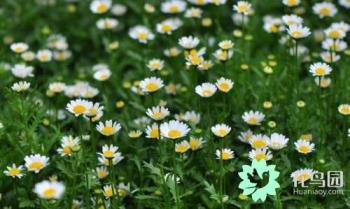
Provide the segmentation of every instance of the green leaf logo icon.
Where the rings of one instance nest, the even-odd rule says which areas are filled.
[[[246,165],[243,166],[243,171],[238,173],[242,180],[240,184],[239,183],[239,188],[243,190],[243,195],[252,195],[253,202],[257,202],[260,199],[263,203],[266,199],[267,195],[276,195],[276,189],[280,187],[279,183],[276,180],[281,172],[275,170],[276,165],[267,165],[265,160],[254,160],[251,165],[252,166]]]

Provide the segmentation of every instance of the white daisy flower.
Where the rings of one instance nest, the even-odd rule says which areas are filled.
[[[347,43],[344,41],[337,39],[338,40],[330,39],[325,39],[322,43],[322,47],[323,49],[335,52],[340,52],[346,50],[347,46]]]
[[[52,59],[53,54],[52,51],[51,51],[47,49],[41,49],[43,50],[39,50],[36,54],[36,58],[41,62],[50,62]]]
[[[100,166],[102,167],[97,167],[96,170],[96,174],[99,179],[103,179],[107,177],[109,175],[108,168],[105,166]]]
[[[151,77],[149,78],[145,78],[145,79],[141,81],[139,85],[143,92],[147,92],[149,93],[154,92],[160,89],[164,86],[162,79],[155,77]]]
[[[327,2],[322,2],[320,3],[316,3],[312,8],[314,13],[317,15],[321,18],[328,17],[332,17],[337,13],[337,9],[335,5],[333,3]]]
[[[311,33],[309,28],[301,25],[290,25],[287,30],[289,35],[293,38],[296,39],[304,38],[310,35]]]
[[[232,89],[234,82],[232,80],[221,77],[221,78],[218,79],[215,85],[216,85],[217,88],[221,91],[226,93],[230,91]]]
[[[267,161],[272,159],[272,153],[266,148],[262,148],[260,149],[254,149],[249,152],[249,158],[251,161],[256,160],[263,160]]]
[[[96,23],[97,28],[102,30],[113,29],[117,27],[119,23],[119,21],[117,19],[113,18],[102,18],[104,19],[99,19]]]
[[[190,36],[186,36],[188,37],[181,37],[178,42],[180,46],[184,47],[183,48],[188,50],[196,48],[199,43],[199,39],[196,37]]]
[[[121,129],[121,125],[115,121],[113,122],[112,120],[108,120],[103,123],[104,122],[99,122],[99,123],[96,127],[96,128],[102,135],[106,136],[110,136],[115,134]]]
[[[328,64],[319,62],[317,63],[315,63],[310,66],[310,68],[309,72],[312,73],[313,76],[322,76],[329,75],[332,70],[332,69]]]
[[[49,90],[50,91],[55,93],[59,93],[64,91],[66,87],[66,84],[62,82],[53,82],[51,83],[50,83],[48,88]]]
[[[238,13],[246,15],[249,14],[250,10],[251,10],[251,6],[252,6],[249,2],[245,1],[238,1],[236,5],[233,6],[233,10],[237,12]]]
[[[214,84],[208,83],[203,83],[200,85],[196,86],[195,91],[196,93],[202,97],[208,98],[209,97],[213,96],[217,90],[217,88]]]
[[[71,100],[67,105],[66,109],[70,112],[72,113],[77,117],[83,114],[87,113],[88,110],[92,107],[93,103],[89,101],[81,99],[77,99],[75,100]]]
[[[150,126],[146,127],[145,134],[146,132],[146,137],[149,138],[155,139],[159,139],[159,134],[160,132],[159,127],[157,123],[154,123]]]
[[[201,8],[196,8],[192,7],[192,8],[187,9],[185,13],[185,17],[190,18],[201,18],[203,13],[203,10],[199,9]]]
[[[196,125],[197,124],[199,123],[201,118],[200,113],[198,113],[194,111],[186,111],[184,114],[183,119],[188,122]]]
[[[225,124],[218,124],[216,125],[211,127],[211,130],[215,136],[223,138],[224,137],[230,133],[231,129],[231,127]]]
[[[94,79],[95,79],[99,81],[105,81],[109,79],[112,74],[112,72],[108,69],[101,69],[103,70],[99,70],[95,72],[94,73],[93,75]]]
[[[194,151],[200,149],[204,143],[204,142],[202,138],[190,137],[189,144],[192,151]]]
[[[329,63],[334,63],[340,60],[341,56],[340,58],[340,55],[336,54],[335,52],[325,51],[323,52],[321,52],[320,55],[323,61]]]
[[[331,82],[331,79],[330,78],[322,77],[315,77],[314,82],[315,80],[316,85],[322,88],[326,88],[330,86]]]
[[[234,47],[234,43],[230,40],[224,40],[220,42],[219,42],[218,46],[223,50],[228,50],[233,48]]]
[[[183,12],[186,8],[186,2],[181,0],[169,0],[171,1],[166,1],[161,4],[161,10],[163,13],[172,14],[179,13]]]
[[[107,12],[110,8],[112,5],[112,1],[110,0],[96,0],[92,1],[90,5],[90,9],[93,13],[97,14],[101,14]]]
[[[38,173],[44,168],[48,165],[49,158],[45,156],[43,156],[39,154],[32,154],[34,155],[25,156],[24,160],[25,162],[25,167],[26,167],[28,171],[32,171],[33,172]]]
[[[162,120],[170,114],[170,113],[168,109],[168,108],[161,106],[154,106],[156,107],[149,108],[147,109],[146,114],[151,118],[154,120]]]
[[[239,136],[238,137],[239,140],[244,143],[249,143],[250,138],[253,136],[253,132],[249,129],[248,130],[244,132],[240,132]]]
[[[299,169],[295,171],[291,174],[291,178],[293,178],[293,181],[296,182],[304,182],[308,180],[312,179],[314,174],[318,172],[312,169],[306,168],[303,169]]]
[[[158,70],[159,71],[163,69],[164,67],[164,61],[160,59],[152,59],[148,62],[147,67],[151,70],[149,71],[154,71]]]
[[[104,145],[102,148],[102,153],[97,153],[102,156],[103,156],[108,159],[114,158],[118,155],[119,156],[121,156],[121,153],[119,152],[118,151],[119,148],[117,146],[111,145],[107,146],[109,145]]]
[[[11,87],[11,89],[17,92],[22,92],[28,90],[30,86],[30,83],[25,81],[22,81],[14,83]]]
[[[45,199],[59,199],[63,196],[65,189],[65,187],[63,183],[54,181],[48,181],[46,180],[39,183],[35,184],[34,190],[33,190],[40,198]]]
[[[292,25],[301,25],[303,22],[303,18],[300,17],[296,15],[292,14],[293,15],[286,15],[282,16],[282,20],[284,23],[285,24],[289,26]]]
[[[221,150],[217,149],[216,152],[216,154],[217,158],[215,159],[225,160],[229,160],[234,158],[234,151],[230,150],[232,149],[225,148]]]
[[[32,77],[34,76],[33,72],[34,68],[32,66],[28,66],[24,64],[16,64],[11,68],[11,72],[15,77],[22,78]]]
[[[79,150],[80,148],[80,141],[79,137],[74,138],[71,136],[63,136],[61,140],[61,147],[57,149],[57,152],[62,156],[67,156],[65,155],[71,156],[73,153],[74,152]]]
[[[242,115],[242,118],[247,124],[252,125],[261,125],[261,122],[264,120],[265,116],[264,114],[258,111],[255,111],[255,112],[251,110],[252,111],[246,112]]]
[[[24,61],[29,62],[34,60],[35,58],[35,53],[31,51],[26,51],[22,53],[21,52],[21,57]]]
[[[304,141],[306,140],[299,139],[298,141],[294,143],[295,146],[297,151],[300,153],[305,154],[312,153],[310,152],[314,151],[314,149],[315,145],[309,141]]]
[[[350,104],[342,104],[338,106],[338,112],[344,115],[350,115]]]
[[[171,139],[175,139],[180,138],[186,136],[190,129],[185,123],[175,120],[171,120],[171,121],[163,123],[160,126],[160,132],[163,137]]]
[[[13,177],[11,178],[16,178],[16,177],[20,179],[21,178],[24,176],[23,170],[24,172],[24,167],[22,165],[18,166],[15,165],[17,164],[12,164],[12,166],[7,166],[6,170],[4,172],[5,175],[8,176]]]
[[[251,148],[257,149],[264,148],[268,146],[269,139],[266,135],[258,134],[257,135],[253,135],[249,140],[249,144],[253,147]]]
[[[129,31],[129,36],[133,39],[137,40],[141,43],[147,44],[146,43],[149,41],[154,39],[155,37],[153,33],[146,27],[141,25],[139,25],[132,27]]]
[[[12,44],[11,43],[10,48],[11,50],[16,53],[22,53],[28,50],[29,47],[28,44],[27,44],[23,42],[17,42]]]
[[[287,146],[289,139],[284,136],[284,135],[276,133],[272,133],[268,141],[268,145],[270,148],[275,150],[279,150]]]
[[[184,153],[188,151],[191,147],[189,143],[187,141],[183,141],[179,143],[176,143],[175,146],[175,152],[180,153]]]
[[[283,0],[282,3],[287,6],[292,7],[298,6],[301,2],[301,0]]]
[[[111,9],[111,13],[116,16],[123,16],[127,11],[127,7],[125,5],[121,4],[114,4]]]

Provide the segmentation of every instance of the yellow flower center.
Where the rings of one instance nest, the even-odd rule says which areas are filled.
[[[101,3],[101,5],[100,3],[97,7],[97,11],[100,13],[103,13],[107,11],[108,8],[106,4]]]
[[[297,38],[302,36],[302,32],[298,30],[294,31],[291,32],[292,37]]]
[[[321,15],[325,16],[329,16],[330,14],[330,9],[326,7],[322,8],[319,10],[319,11]]]
[[[187,151],[188,149],[188,147],[182,144],[178,145],[176,148],[176,152],[183,153]]]
[[[247,122],[250,124],[256,124],[257,122],[257,118],[253,117],[249,117],[251,118],[248,118]]]
[[[63,147],[63,152],[66,154],[71,154],[72,152],[72,148],[70,146],[67,146]]]
[[[210,89],[207,89],[203,90],[203,95],[206,96],[211,96],[212,95],[212,91]]]
[[[163,24],[161,28],[163,32],[170,32],[172,28],[171,27],[169,24]]]
[[[57,191],[53,188],[49,188],[45,189],[43,193],[44,197],[49,198],[53,198],[55,196],[56,192]]]
[[[293,6],[297,5],[298,1],[296,0],[288,0],[287,2],[289,6]]]
[[[163,117],[163,113],[161,112],[154,112],[152,116],[154,118],[158,118],[156,119]]]
[[[153,138],[158,139],[159,137],[159,132],[158,128],[153,128],[150,132],[150,134],[149,134],[151,138]]]
[[[305,181],[311,178],[311,176],[307,173],[306,173],[299,175],[297,178],[297,179],[299,182],[304,181]]]
[[[110,150],[107,150],[103,152],[104,157],[109,158],[113,158],[114,156],[114,152]]]
[[[174,13],[179,12],[179,7],[176,5],[170,5],[172,6],[168,6],[170,7],[168,8],[170,12]]]
[[[104,135],[109,136],[114,134],[115,132],[115,128],[110,126],[106,126],[102,128],[101,133]]]
[[[28,167],[30,171],[31,170],[41,170],[39,169],[43,168],[44,164],[41,162],[38,161],[30,163]]]
[[[192,140],[191,139],[189,143],[192,150],[194,150],[198,149],[198,148],[200,145],[200,141],[195,139]]]
[[[330,31],[329,36],[334,39],[336,39],[340,37],[340,35],[339,31],[335,30],[331,30],[333,31]]]
[[[153,82],[150,83],[149,82],[146,86],[146,89],[151,92],[153,92],[157,90],[158,88],[158,84]]]
[[[106,177],[107,176],[107,172],[103,170],[99,170],[98,173],[98,178],[100,178],[101,179]]]
[[[326,72],[327,71],[323,68],[319,67],[315,69],[315,73],[319,75],[324,75]]]
[[[198,56],[190,56],[190,60],[191,64],[195,65],[199,65],[201,63],[202,59]]]
[[[252,142],[252,147],[256,149],[262,148],[266,146],[266,145],[265,141],[261,139],[258,139]]]
[[[310,147],[305,145],[303,145],[298,148],[299,152],[304,153],[309,153],[310,151]]]
[[[86,110],[85,106],[80,104],[76,105],[73,107],[73,112],[77,114],[81,114],[85,112]]]
[[[238,6],[238,10],[241,12],[246,12],[248,10],[248,6],[244,4],[242,4]]]
[[[8,171],[11,177],[12,176],[16,176],[20,174],[21,172],[21,170],[20,169],[15,167],[15,168],[8,169],[10,170]]]
[[[350,107],[342,107],[341,109],[340,107],[340,112],[343,114],[347,115],[350,114]]]
[[[108,188],[104,190],[104,194],[106,197],[110,197],[113,196],[113,189],[112,188]]]
[[[138,39],[142,40],[146,40],[148,36],[148,33],[146,32],[140,32],[140,34],[139,32],[137,36],[138,38]]]
[[[225,151],[221,153],[221,159],[223,160],[227,160],[231,158],[231,154],[229,152],[225,152]]]
[[[226,92],[230,89],[230,85],[227,83],[223,82],[221,83],[220,83],[218,87],[219,87],[219,89]]]
[[[267,158],[267,156],[263,153],[259,153],[255,155],[255,159],[258,160],[266,160]]]
[[[222,137],[226,136],[227,134],[227,130],[225,129],[221,129],[217,131],[217,134]]]
[[[168,133],[169,138],[177,138],[181,137],[182,134],[180,133],[182,132],[176,129],[172,129],[174,130],[170,130]]]

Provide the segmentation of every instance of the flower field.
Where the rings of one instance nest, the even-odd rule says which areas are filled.
[[[192,0],[25,0],[1,0],[0,8],[0,208],[7,209],[27,208],[42,209],[231,209],[239,208],[246,209],[345,209],[350,207],[350,51],[348,47],[350,39],[350,0],[278,0],[274,1]]]

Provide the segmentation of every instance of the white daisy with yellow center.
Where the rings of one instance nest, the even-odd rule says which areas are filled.
[[[109,174],[107,167],[103,166],[99,167],[97,167],[96,170],[96,174],[99,179],[103,179],[107,177]]]
[[[71,156],[72,154],[80,149],[80,140],[78,137],[74,138],[73,136],[63,136],[61,140],[61,147],[57,149],[57,152],[62,156]]]
[[[249,143],[250,138],[253,136],[253,132],[249,129],[248,130],[244,132],[240,132],[239,136],[238,137],[241,142],[245,143]]]
[[[110,162],[112,162],[112,165],[116,165],[118,163],[122,160],[124,159],[124,158],[120,152],[117,152],[114,157],[115,158],[109,158],[103,157],[105,156],[101,153],[97,153],[99,154],[98,160],[101,165],[106,166],[110,166]]]
[[[56,93],[59,93],[64,91],[66,86],[66,84],[62,82],[53,82],[49,84],[49,91]]]
[[[315,170],[307,168],[302,168],[304,169],[299,169],[295,171],[291,174],[291,178],[292,177],[294,182],[304,182],[309,180],[312,179],[313,175],[318,172],[315,171]]]
[[[339,55],[334,52],[326,51],[322,52],[321,51],[320,55],[323,61],[329,63],[334,63],[340,60],[340,55]]]
[[[36,54],[36,58],[41,62],[50,62],[52,59],[53,54],[52,53],[50,50],[46,49],[41,49],[43,50],[39,50]]]
[[[231,127],[225,124],[218,124],[212,127],[211,128],[212,133],[216,136],[219,137],[223,138],[223,137],[227,136],[230,132],[231,131]]]
[[[15,178],[20,178],[24,176],[23,169],[24,171],[24,167],[22,165],[18,166],[15,165],[17,164],[12,164],[12,166],[7,166],[6,170],[4,172],[5,175],[8,176]]]
[[[254,160],[260,161],[261,160],[267,161],[272,159],[272,153],[266,148],[263,148],[259,149],[254,149],[249,152],[249,159],[253,161]]]
[[[301,25],[303,22],[303,18],[300,17],[296,15],[292,14],[293,15],[286,15],[282,16],[282,19],[283,23],[287,25],[287,26],[294,25]]]
[[[163,80],[159,78],[155,77],[151,77],[149,78],[145,78],[145,79],[141,81],[139,85],[143,92],[150,93],[154,92],[160,89],[164,86]]]
[[[295,146],[297,151],[300,153],[305,154],[312,153],[310,152],[314,151],[314,149],[315,145],[309,141],[307,141],[299,139],[299,140],[294,143]]]
[[[138,130],[131,130],[128,134],[129,137],[134,139],[138,138],[142,135],[142,131]]]
[[[304,38],[310,35],[311,33],[309,28],[305,26],[303,26],[300,24],[293,24],[295,25],[290,25],[287,30],[288,34],[293,38],[295,39],[299,39]]]
[[[105,185],[103,188],[103,193],[105,197],[106,198],[110,198],[116,194],[116,188],[112,187],[114,186],[109,185]]]
[[[31,171],[35,173],[38,173],[44,168],[48,165],[49,158],[45,156],[43,156],[39,154],[35,154],[27,156],[24,159],[25,163],[25,167],[26,167],[28,171]]]
[[[109,79],[110,78],[112,74],[111,70],[107,69],[102,69],[100,70],[99,70],[95,72],[94,72],[93,76],[95,80],[101,81],[105,81]]]
[[[26,51],[21,54],[21,58],[25,61],[29,62],[34,60],[35,58],[35,53],[31,51]]]
[[[343,115],[350,115],[350,104],[342,104],[338,106],[338,110],[340,114],[341,113]]]
[[[102,135],[106,136],[110,136],[115,134],[121,129],[121,125],[115,121],[113,122],[112,120],[108,120],[103,123],[104,122],[99,122],[99,123],[96,127],[96,128]]]
[[[202,71],[206,71],[213,67],[214,64],[213,63],[211,60],[204,60],[198,65],[198,69]]]
[[[73,100],[68,103],[66,109],[70,112],[72,113],[77,117],[86,113],[93,105],[93,103],[89,101],[81,99],[75,99],[77,100]]]
[[[189,144],[192,151],[193,151],[197,150],[201,148],[204,142],[202,138],[200,136],[199,138],[195,137],[190,137]]]
[[[178,42],[180,46],[187,50],[189,50],[193,49],[197,47],[200,41],[199,40],[197,37],[189,36],[185,37],[181,37]]]
[[[45,199],[59,199],[63,196],[65,189],[65,187],[63,183],[54,181],[48,181],[46,180],[36,184],[34,188],[34,193],[36,193],[40,198]]]
[[[147,127],[145,131],[147,139],[148,138],[154,139],[158,139],[160,138],[159,133],[160,133],[159,126],[156,123],[152,124],[153,125]]]
[[[315,63],[310,66],[310,68],[309,72],[312,73],[313,76],[324,76],[329,75],[332,70],[332,69],[328,64],[319,62],[317,63]]]
[[[238,13],[245,15],[248,15],[251,10],[251,6],[252,6],[249,2],[245,1],[238,1],[236,5],[233,6],[233,10],[237,12]]]
[[[201,18],[203,13],[203,10],[199,9],[201,8],[196,8],[192,7],[192,8],[187,9],[185,13],[185,17],[190,18]]]
[[[109,145],[104,145],[102,148],[102,153],[97,153],[107,159],[111,159],[116,157],[120,157],[121,155],[120,151],[119,153],[118,150],[119,148],[117,146],[111,145],[107,146]]]
[[[193,124],[197,124],[199,123],[201,118],[200,113],[198,113],[194,111],[186,111],[183,116],[183,120],[184,120],[188,122]]]
[[[322,88],[326,88],[330,86],[331,82],[331,78],[323,77],[315,77],[315,79],[314,79],[317,86],[321,87]]]
[[[287,146],[289,139],[284,136],[284,135],[276,133],[272,133],[268,141],[268,144],[269,148],[273,149],[274,150],[279,150]]]
[[[196,93],[202,97],[208,98],[209,97],[213,96],[217,90],[217,88],[214,84],[208,83],[203,83],[203,84],[196,86],[195,91]]]
[[[331,28],[327,28],[324,32],[328,38],[335,39],[342,39],[346,37],[346,32],[343,30],[339,28],[333,27],[329,27]]]
[[[164,67],[164,60],[158,59],[152,59],[148,62],[147,66],[150,71],[154,71],[158,70],[159,71],[163,69]]]
[[[183,12],[186,8],[186,2],[181,0],[171,0],[169,1],[163,2],[161,5],[161,10],[163,13],[172,14],[179,13]]]
[[[215,159],[225,160],[229,160],[234,158],[234,151],[230,150],[232,149],[225,148],[220,150],[218,149],[216,150],[216,154],[217,158]]]
[[[153,40],[155,37],[153,33],[147,27],[140,25],[139,25],[132,27],[129,31],[129,36],[133,39],[137,40],[141,43],[145,44],[149,42],[147,41]]]
[[[103,19],[99,19],[96,23],[97,28],[101,30],[105,30],[112,29],[116,28],[118,26],[119,22],[117,19],[113,18],[101,18]]]
[[[250,110],[252,111],[246,112],[244,113],[242,117],[243,120],[249,125],[261,125],[261,122],[265,119],[265,115],[262,113],[258,111],[254,111]]]
[[[215,84],[217,88],[221,91],[226,93],[230,91],[232,88],[234,84],[234,82],[232,80],[224,78],[225,77],[220,77],[222,78],[219,78]]]
[[[176,139],[181,138],[187,135],[187,134],[190,130],[188,126],[184,123],[176,120],[171,120],[171,121],[163,123],[160,126],[160,132],[163,137],[171,139]]]
[[[96,0],[92,1],[90,5],[90,9],[93,13],[97,14],[101,14],[105,13],[110,9],[112,5],[112,1],[110,0]]]
[[[167,110],[169,109],[163,106],[154,106],[156,107],[149,108],[147,109],[146,114],[151,118],[154,120],[162,120],[170,114],[169,110]]]
[[[223,50],[228,50],[233,48],[234,47],[234,43],[230,40],[224,40],[220,42],[219,42],[218,46]]]
[[[290,7],[298,6],[300,4],[301,0],[283,0],[282,3],[287,6]]]
[[[347,49],[347,43],[344,41],[337,39],[338,40],[331,39],[327,38],[329,39],[325,39],[322,43],[322,48],[326,50],[335,52],[339,52],[343,51]],[[336,59],[335,57],[334,59]]]
[[[10,48],[13,52],[18,53],[22,53],[28,50],[29,47],[28,44],[27,44],[23,42],[19,42],[11,44]]]
[[[257,149],[259,149],[267,147],[268,145],[269,138],[267,136],[260,134],[256,134],[258,135],[253,135],[249,140],[249,144],[250,144],[252,148]]]
[[[231,58],[232,58],[233,54],[233,50],[229,50],[217,49],[213,54],[215,58],[219,60],[220,61],[226,61]]]
[[[188,151],[191,147],[189,143],[187,141],[183,141],[179,143],[176,143],[175,146],[175,152],[180,153],[184,153]]]
[[[333,3],[327,2],[322,2],[320,3],[316,3],[312,8],[314,13],[317,15],[321,18],[328,17],[332,17],[337,13],[337,9],[335,5]]]

